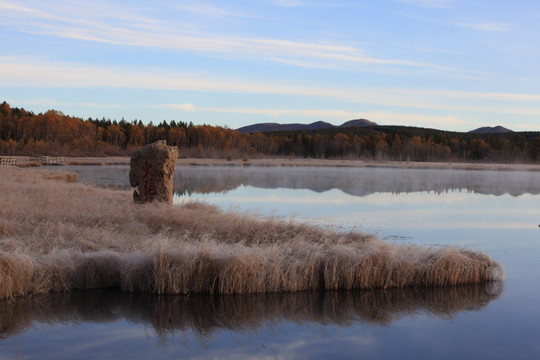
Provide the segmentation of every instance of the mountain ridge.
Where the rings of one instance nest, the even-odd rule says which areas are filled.
[[[319,121],[308,124],[293,123],[289,124],[269,123],[259,123],[246,126],[236,129],[238,131],[244,133],[264,132],[310,130],[317,130],[327,128],[359,127],[372,126],[378,126],[375,122],[370,121],[366,119],[352,119],[338,126],[323,121]]]
[[[496,125],[498,126],[490,127],[488,126],[482,127],[469,131],[469,133],[485,134],[494,133],[506,133],[513,132],[513,130],[511,130],[500,125]]]
[[[355,119],[347,121],[340,125],[334,125],[330,123],[322,121],[317,121],[309,124],[293,123],[284,124],[278,123],[258,123],[241,127],[235,130],[244,133],[268,132],[291,131],[305,131],[325,129],[333,129],[357,127],[362,127],[379,126],[378,124],[369,120],[361,118],[362,119]],[[479,134],[498,134],[513,133],[514,131],[500,125],[491,127],[487,126],[478,128],[464,133]]]

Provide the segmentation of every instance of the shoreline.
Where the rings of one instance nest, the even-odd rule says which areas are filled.
[[[176,163],[176,166],[220,166],[243,167],[251,166],[258,167],[329,167],[366,168],[370,167],[387,168],[414,169],[438,169],[461,170],[485,170],[508,171],[540,171],[540,164],[524,164],[520,163],[514,164],[505,163],[425,162],[391,161],[376,161],[354,160],[299,158],[276,158],[238,159],[196,158],[179,158]],[[126,156],[98,157],[63,157],[64,161],[59,164],[44,164],[32,160],[27,156],[10,156],[17,160],[17,167],[24,167],[54,166],[71,165],[104,166],[111,165],[130,165],[130,157]]]

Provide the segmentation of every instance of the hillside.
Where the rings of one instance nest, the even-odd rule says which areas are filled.
[[[490,127],[481,127],[474,130],[470,131],[470,133],[485,134],[492,134],[509,133],[513,132],[513,131],[504,127],[499,125],[500,126]]]
[[[309,124],[291,123],[293,124],[265,123],[261,123],[245,126],[237,129],[237,131],[244,133],[267,132],[292,131],[306,131],[333,128],[376,126],[378,124],[365,119],[355,119],[346,122],[341,125],[337,126],[323,121],[319,121]]]

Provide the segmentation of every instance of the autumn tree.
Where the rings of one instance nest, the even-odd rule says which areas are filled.
[[[412,127],[385,126],[340,128],[269,133],[242,133],[225,127],[189,124],[181,121],[161,121],[156,127],[152,121],[146,125],[139,121],[128,122],[123,119],[119,121],[107,119],[82,119],[68,116],[59,111],[51,110],[37,115],[24,109],[13,108],[5,101],[0,104],[0,155],[89,155],[98,156],[112,154],[127,155],[136,148],[158,140],[166,140],[169,144],[181,147],[187,156],[226,157],[239,156],[291,156],[321,158],[350,158],[372,160],[455,161],[540,161],[540,134],[531,132],[503,134],[478,134],[449,132]]]
[[[531,161],[535,162],[540,160],[540,137],[535,137],[530,140],[529,141],[527,147],[527,153]]]

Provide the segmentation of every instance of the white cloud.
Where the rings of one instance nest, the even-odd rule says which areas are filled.
[[[167,104],[151,106],[153,108],[164,108],[173,109],[177,110],[188,111],[188,112],[196,110],[194,105],[189,103],[186,103],[182,104]]]

